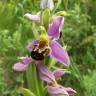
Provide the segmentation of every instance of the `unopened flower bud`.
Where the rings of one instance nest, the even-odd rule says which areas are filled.
[[[41,1],[40,5],[41,9],[49,8],[51,11],[54,7],[54,5],[53,0],[41,0]]]
[[[61,16],[68,16],[67,12],[65,11],[60,11],[56,13],[56,15]]]

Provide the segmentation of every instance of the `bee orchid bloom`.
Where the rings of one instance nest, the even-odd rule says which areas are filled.
[[[76,91],[69,87],[64,87],[60,85],[56,86],[55,87],[53,86],[48,86],[48,91],[51,95],[52,96],[75,96]]]
[[[69,87],[64,87],[58,84],[55,78],[57,78],[57,74],[56,76],[57,73],[59,77],[63,75],[61,74],[65,74],[63,73],[65,72],[61,71],[63,69],[58,69],[53,72],[50,71],[46,66],[41,64],[37,64],[37,68],[39,73],[39,76],[41,79],[42,80],[48,83],[47,84],[48,91],[51,95],[52,96],[74,96],[76,92],[76,91]]]
[[[31,53],[31,57],[33,53],[36,57],[38,53],[38,56],[42,56],[39,58],[43,57],[41,58],[43,59],[45,55],[49,55],[51,57],[55,59],[66,66],[70,65],[69,64],[69,58],[68,54],[65,50],[57,41],[59,39],[61,30],[64,24],[64,17],[60,16],[56,16],[53,20],[49,27],[47,34],[43,34],[43,36],[41,33],[41,38],[38,40],[32,41],[32,42],[28,44],[27,48]],[[32,43],[34,42],[37,44]],[[32,59],[34,59],[33,57]]]
[[[30,62],[31,62],[34,61],[38,61],[38,62],[43,60],[46,55],[48,55],[53,58],[55,59],[66,66],[70,65],[69,64],[69,57],[67,53],[63,47],[55,40],[58,40],[59,39],[61,28],[63,27],[64,19],[62,16],[58,16],[56,17],[55,17],[49,27],[47,34],[43,33],[41,34],[39,40],[34,40],[28,44],[27,48],[31,53],[31,57],[30,57],[25,57],[20,60],[22,61],[23,59],[28,60],[29,60],[29,59],[30,58],[30,60],[31,61],[26,63],[28,64],[23,63],[25,64],[21,63],[23,62],[16,63],[13,67],[14,71],[16,69],[17,71],[21,71],[25,70]],[[21,69],[19,69],[20,67],[18,66],[21,66]]]

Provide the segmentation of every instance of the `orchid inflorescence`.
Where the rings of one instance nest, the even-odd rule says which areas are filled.
[[[60,78],[63,74],[64,76],[65,72],[64,69],[59,69],[59,68],[52,72],[53,71],[50,71],[48,67],[44,64],[43,63],[44,58],[46,58],[46,56],[51,56],[49,57],[53,58],[62,64],[68,67],[70,62],[68,54],[64,48],[57,42],[60,36],[60,33],[63,27],[64,23],[64,16],[63,11],[61,11],[57,13],[53,16],[51,18],[50,13],[54,7],[54,5],[53,0],[41,0],[40,6],[42,10],[43,11],[38,12],[36,15],[32,15],[28,13],[24,14],[26,15],[24,16],[33,21],[40,22],[41,26],[39,31],[41,32],[40,36],[31,42],[27,45],[27,48],[31,55],[28,57],[29,56],[21,57],[19,58],[19,62],[13,65],[13,70],[18,71],[25,71],[27,68],[29,64],[35,63],[40,79],[46,82],[47,84],[48,92],[53,96],[75,96],[73,95],[77,92],[76,91],[69,87],[64,87],[61,85],[57,83],[59,77]]]

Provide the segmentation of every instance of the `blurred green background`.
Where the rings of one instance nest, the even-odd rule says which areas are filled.
[[[59,41],[62,45],[66,45],[71,60],[71,64],[69,68],[70,73],[65,74],[62,78],[60,82],[62,84],[65,86],[72,86],[77,92],[76,96],[96,96],[96,0],[59,0],[58,4],[57,4],[57,0],[54,0],[56,6],[56,3],[58,8],[54,11],[57,12],[63,10],[65,10],[69,15],[65,17],[65,22],[64,27],[62,31],[62,35]],[[15,90],[22,81],[24,79],[26,82],[26,79],[24,75],[23,76],[24,73],[13,72],[12,67],[13,64],[17,62],[17,57],[24,56],[28,54],[29,54],[26,49],[26,46],[30,40],[34,39],[34,35],[32,31],[32,26],[34,26],[31,21],[29,21],[24,18],[24,14],[29,12],[33,14],[40,10],[39,6],[40,2],[39,0],[0,0],[0,96],[15,96],[14,94]],[[24,85],[27,86],[27,84]]]

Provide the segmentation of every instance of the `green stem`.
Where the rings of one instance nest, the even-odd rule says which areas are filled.
[[[43,96],[43,88],[44,90],[43,86],[44,84],[43,83],[39,78],[37,73],[36,66],[35,64],[30,64],[28,70],[26,71],[26,75],[28,87],[36,96]],[[39,35],[36,29],[35,24],[31,24],[33,25],[32,28],[32,29],[35,39],[39,37]]]
[[[34,83],[32,82],[33,78],[32,73],[32,66],[30,64],[29,67],[26,72],[27,84],[29,89],[33,92],[34,90],[33,89],[34,87]]]
[[[58,0],[58,1],[55,8],[54,7],[53,13],[55,13],[55,12],[58,8],[62,2],[62,0]]]
[[[29,67],[27,71],[26,70],[26,75],[27,79],[28,87],[35,95],[36,93],[36,96],[42,96],[42,89],[41,82],[37,76],[37,73],[35,64],[31,64],[30,66],[29,64]]]

